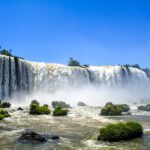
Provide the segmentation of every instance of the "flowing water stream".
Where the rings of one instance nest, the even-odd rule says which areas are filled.
[[[4,120],[0,122],[0,149],[3,150],[77,150],[135,150],[150,150],[150,135],[148,134],[150,130],[150,113],[143,113],[136,110],[132,110],[133,115],[129,116],[128,115],[116,117],[107,117],[99,116],[100,108],[94,107],[77,107],[75,108],[70,108],[68,116],[64,117],[54,117],[50,115],[33,116],[28,114],[28,109],[23,111],[14,111],[10,110],[12,117]],[[128,120],[137,120],[143,125],[145,134],[142,138],[135,139],[130,141],[110,143],[91,140],[94,135],[95,137],[98,133],[100,128],[111,122],[125,121]],[[39,133],[51,134],[55,134],[60,136],[60,140],[57,142],[49,141],[45,143],[40,144],[36,143],[33,144],[29,143],[19,143],[18,139],[22,132],[26,130],[26,129],[30,129]]]
[[[150,114],[148,113],[139,112],[133,109],[133,114],[129,116],[109,117],[105,117],[99,116],[100,108],[94,107],[74,107],[77,103],[78,101],[82,101],[89,105],[96,106],[103,106],[106,102],[111,101],[115,103],[131,103],[135,102],[138,103],[142,100],[150,99],[150,79],[145,72],[139,69],[130,67],[120,66],[91,66],[87,68],[79,67],[70,67],[58,64],[51,64],[32,62],[17,58],[4,56],[0,55],[0,99],[5,99],[9,100],[14,104],[20,105],[24,104],[29,106],[32,99],[36,99],[40,101],[41,104],[50,104],[52,100],[62,100],[74,106],[69,111],[68,117],[54,117],[50,115],[35,116],[29,115],[28,107],[23,111],[13,111],[13,106],[9,111],[12,117],[0,121],[0,150],[70,150],[74,149],[81,150],[150,150],[150,137],[148,133],[150,129]],[[102,127],[111,122],[125,121],[123,120],[136,120],[142,123],[146,134],[141,138],[129,141],[112,143],[98,142],[90,139],[97,135],[100,127]],[[39,133],[56,134],[62,138],[57,142],[50,141],[42,144],[23,144],[19,143],[18,139],[22,132],[27,129],[31,129]]]

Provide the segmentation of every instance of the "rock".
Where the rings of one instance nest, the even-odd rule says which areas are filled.
[[[10,108],[11,106],[12,105],[8,102],[2,102],[0,106],[2,108]]]
[[[41,115],[46,114],[47,115],[51,113],[51,111],[48,106],[47,104],[46,104],[42,106],[40,106],[40,104],[36,101],[32,101],[30,105],[30,109],[29,114],[36,115]]]
[[[59,136],[55,135],[43,135],[48,139],[55,140],[59,140]]]
[[[104,116],[114,116],[118,115],[127,114],[129,112],[130,108],[127,104],[114,104],[110,102],[106,103],[105,107],[102,108],[100,114]]]
[[[20,141],[24,141],[37,142],[46,142],[47,141],[45,137],[41,135],[36,133],[37,132],[30,131],[26,131],[28,132],[23,133],[19,139]]]
[[[31,143],[36,142],[46,142],[50,139],[51,140],[58,140],[59,138],[59,136],[55,135],[51,135],[39,134],[35,132],[31,131],[25,131],[27,132],[23,133],[19,139],[20,142],[33,142]]]
[[[137,122],[133,121],[129,121],[127,122],[121,123],[123,122],[113,124],[109,124],[106,126],[100,129],[100,133],[97,139],[98,140],[106,141],[111,142],[115,142],[128,140],[141,137],[143,134],[143,128],[141,124]]]
[[[86,104],[82,102],[78,102],[78,104],[76,105],[81,106],[88,106]]]
[[[122,115],[132,115],[132,113],[130,112],[122,112]]]
[[[150,104],[146,104],[148,105],[144,105],[138,106],[138,110],[146,111],[150,111]]]
[[[66,102],[60,101],[52,101],[52,104],[53,108],[59,107],[64,108],[71,108],[70,105],[65,103]]]
[[[54,111],[53,112],[53,116],[66,116],[68,113],[68,109],[63,109],[60,107],[56,107]]]
[[[20,107],[16,110],[24,110],[24,109]]]

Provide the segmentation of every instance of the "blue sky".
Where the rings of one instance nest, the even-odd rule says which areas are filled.
[[[72,57],[78,60],[82,63],[93,65],[101,65],[132,64],[138,63],[143,67],[150,67],[150,2],[147,0],[0,0],[0,44],[3,48],[12,49],[14,54],[21,56],[29,60],[36,61],[62,63],[67,65],[68,58]]]

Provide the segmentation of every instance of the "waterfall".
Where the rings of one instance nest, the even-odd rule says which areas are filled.
[[[34,80],[33,75],[32,68],[31,64],[24,60],[20,59],[16,57],[12,57],[2,56],[1,54],[0,59],[0,98],[3,99],[11,98],[14,94],[21,93],[29,93],[32,88],[32,83]]]
[[[96,88],[105,87],[117,88],[123,89],[127,89],[130,91],[140,88],[138,92],[144,89],[149,89],[150,85],[150,80],[144,71],[134,68],[130,67],[118,66],[91,66],[87,68],[77,67],[69,67],[64,65],[58,64],[51,64],[32,62],[22,59],[15,57],[9,57],[1,55],[0,58],[0,99],[7,99],[11,98],[15,95],[28,95],[33,92],[39,91],[53,93],[59,89],[66,88],[77,88],[79,89],[83,87],[92,86]]]

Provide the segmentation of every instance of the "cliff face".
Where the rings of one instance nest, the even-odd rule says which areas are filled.
[[[10,98],[17,93],[26,95],[34,91],[38,90],[50,92],[53,92],[60,88],[71,87],[76,87],[87,86],[91,85],[97,87],[105,86],[108,87],[127,88],[131,88],[135,86],[145,87],[149,87],[150,83],[149,79],[145,73],[145,72],[139,69],[134,68],[130,67],[112,66],[102,67],[90,66],[89,68],[73,67],[69,67],[64,65],[56,64],[51,64],[31,62],[22,59],[4,56],[0,55],[0,98]]]
[[[4,56],[0,56],[0,98],[11,98],[13,95],[14,94],[18,92],[23,93],[21,92],[28,93],[32,88],[32,82],[34,81],[32,68],[31,64],[26,61],[25,61],[21,59],[10,57]]]

